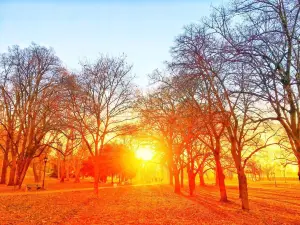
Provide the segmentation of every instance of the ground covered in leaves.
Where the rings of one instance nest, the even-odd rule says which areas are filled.
[[[80,191],[57,193],[44,192],[19,195],[4,195],[0,196],[0,225],[17,224],[17,225],[26,224],[136,224],[257,224],[300,224],[300,191],[298,187],[292,188],[271,188],[267,187],[259,188],[250,188],[251,211],[245,212],[240,209],[240,203],[237,193],[237,188],[233,187],[228,188],[228,194],[230,202],[221,204],[218,200],[218,189],[215,187],[198,188],[195,196],[189,197],[184,190],[182,195],[177,195],[173,193],[172,188],[166,185],[132,186],[114,188],[100,189],[98,198],[90,191]]]

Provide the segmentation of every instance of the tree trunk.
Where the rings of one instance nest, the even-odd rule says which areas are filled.
[[[66,171],[65,169],[66,173],[66,177],[65,175],[66,178],[66,181],[69,181],[70,177],[70,167],[69,160],[66,160],[65,164],[66,166],[65,165]]]
[[[75,162],[75,183],[80,183],[80,166],[79,159],[76,159]]]
[[[175,180],[174,178],[175,182],[174,189],[174,192],[178,194],[181,193],[180,188],[180,182],[179,175],[179,171],[175,171],[174,176]]]
[[[203,173],[203,169],[201,166],[199,173],[200,186],[205,186],[204,174]]]
[[[172,185],[173,185],[173,173],[172,166],[170,165],[168,166],[169,172],[169,184]]]
[[[181,188],[185,187],[184,186],[184,173],[183,166],[180,171],[180,177],[181,181],[180,179],[181,184]]]
[[[61,163],[60,156],[58,156],[57,163],[57,179],[60,180],[61,176]]]
[[[39,181],[41,181],[43,176],[44,169],[46,169],[45,166],[44,160],[39,160],[39,171],[38,175],[39,177]]]
[[[195,188],[195,177],[196,177],[194,173],[191,171],[188,172],[189,186],[189,190],[190,196],[194,196],[193,195]]]
[[[218,178],[219,187],[220,191],[220,201],[225,202],[227,201],[227,196],[225,182],[225,178],[222,167],[220,160],[220,156],[217,152],[215,155],[214,153],[216,165],[216,175]]]
[[[241,194],[242,192],[241,187],[242,187],[240,175],[238,173],[238,177],[239,189],[239,198],[241,199],[242,198]]]
[[[80,183],[80,174],[78,172],[76,175],[75,173],[75,178],[74,182],[76,183]]]
[[[65,164],[65,159],[63,159],[63,160],[60,166],[61,166],[60,170],[61,174],[60,177],[60,181],[62,184],[65,180],[66,171]]]
[[[26,174],[32,159],[30,158],[26,158],[22,160],[18,165],[18,167],[20,166],[17,171],[18,171],[17,175],[17,179],[16,183],[18,186],[20,190],[22,185],[22,184],[24,180]]]
[[[98,163],[98,161],[96,161],[94,167],[94,192],[98,197],[99,191],[99,183],[100,173],[100,169]]]
[[[7,170],[9,163],[8,156],[8,152],[7,150],[4,154],[3,160],[1,173],[1,177],[0,184],[6,184],[6,178]]]
[[[242,209],[245,210],[249,210],[249,203],[248,194],[247,179],[243,168],[241,168],[238,172],[239,186],[240,196],[242,204]]]
[[[36,170],[38,170],[37,166],[37,162],[33,162],[32,166],[34,167],[32,167],[34,176],[34,180],[36,183],[40,182],[39,172]]]
[[[219,186],[219,181],[218,170],[216,166],[215,171],[215,186]]]
[[[13,153],[12,156],[12,160],[10,170],[10,174],[9,179],[8,186],[14,186],[15,184],[15,178],[17,166],[16,163],[16,157]]]

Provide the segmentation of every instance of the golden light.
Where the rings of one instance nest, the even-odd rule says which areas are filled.
[[[136,152],[136,154],[137,158],[141,159],[145,161],[148,161],[152,159],[154,155],[153,150],[149,147],[140,147]]]

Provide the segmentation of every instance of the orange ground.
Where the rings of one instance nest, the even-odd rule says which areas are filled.
[[[106,224],[222,224],[300,224],[300,184],[295,184],[276,187],[263,183],[259,186],[257,185],[250,188],[251,212],[243,212],[240,208],[240,203],[237,194],[237,187],[228,187],[229,203],[220,203],[218,200],[218,190],[214,187],[198,188],[196,196],[192,197],[188,197],[186,191],[181,195],[177,195],[172,192],[172,188],[167,185],[155,185],[131,187],[131,186],[118,188],[100,189],[100,196],[97,200],[91,191],[82,191],[58,193],[51,193],[45,192],[37,194],[31,191],[29,195],[4,195],[0,196],[0,225],[13,224]]]

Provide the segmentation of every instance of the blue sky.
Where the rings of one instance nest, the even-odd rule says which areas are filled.
[[[87,59],[92,60],[96,59],[99,53],[108,54],[112,56],[117,56],[124,53],[128,56],[128,62],[134,64],[133,73],[137,75],[136,83],[143,87],[147,86],[147,75],[157,68],[162,68],[164,61],[170,59],[169,50],[173,43],[175,37],[181,33],[183,26],[200,20],[203,16],[208,15],[211,5],[217,6],[223,2],[222,0],[201,0],[173,1],[169,0],[155,1],[121,0],[105,1],[73,1],[69,0],[55,1],[24,1],[0,0],[0,52],[5,52],[8,46],[17,44],[23,47],[27,46],[32,42],[54,48],[56,53],[70,70],[79,69],[79,60]]]

